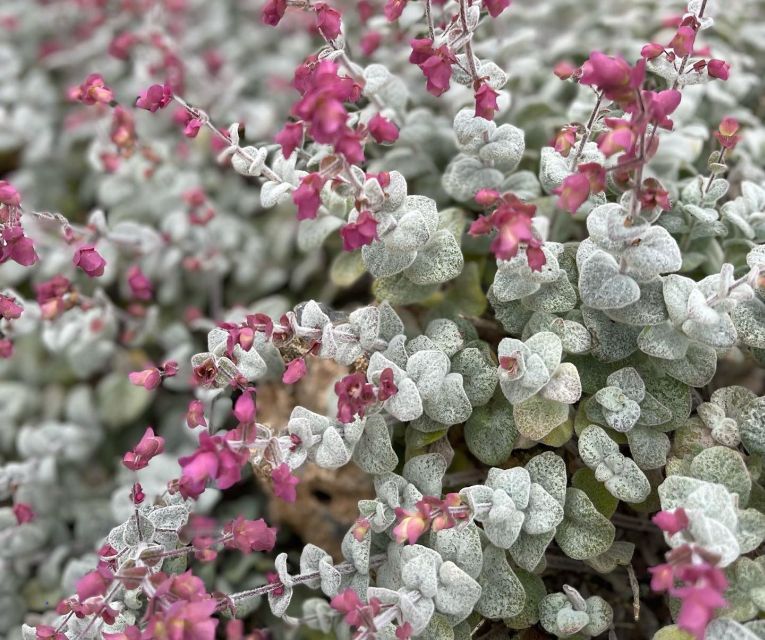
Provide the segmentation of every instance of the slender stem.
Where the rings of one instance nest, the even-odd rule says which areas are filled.
[[[673,83],[672,88],[674,90],[679,86],[680,78],[684,72],[689,58],[691,54],[687,54],[682,60],[676,77]],[[697,16],[699,20],[703,17],[708,0],[703,0],[701,7]]]
[[[479,75],[476,67],[471,43],[472,35],[469,31],[467,20],[467,0],[459,0],[459,15],[461,24],[463,31],[463,35],[466,39],[464,49],[467,59],[469,71],[474,83],[479,82]]]
[[[603,93],[601,92],[597,94],[597,99],[591,113],[581,140],[576,152],[571,161],[571,170],[575,169],[585,146],[591,135],[593,127],[603,100]]]
[[[435,32],[433,20],[432,15],[432,11],[431,0],[425,0],[425,15],[427,23],[428,29],[429,38],[433,43],[435,40]]]

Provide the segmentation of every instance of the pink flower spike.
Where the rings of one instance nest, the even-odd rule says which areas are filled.
[[[378,113],[373,116],[369,121],[368,128],[370,133],[377,143],[393,143],[399,138],[399,128],[389,120]]]
[[[689,525],[689,519],[684,509],[681,507],[671,511],[660,511],[652,517],[652,522],[663,531],[671,535],[687,529]]]
[[[288,122],[274,138],[277,143],[281,145],[283,158],[289,158],[297,148],[302,146],[304,134],[303,122]]]
[[[305,360],[303,357],[297,358],[289,362],[283,374],[282,381],[286,384],[294,384],[304,377],[307,372],[307,368]]]
[[[321,201],[320,194],[325,182],[327,180],[318,173],[311,173],[303,177],[298,188],[293,191],[292,197],[293,201],[298,208],[297,215],[298,220],[312,219],[316,218]]]
[[[506,9],[510,6],[512,0],[483,0],[483,4],[493,19],[497,17]]]
[[[23,307],[16,303],[15,299],[7,295],[0,294],[0,317],[1,317],[7,320],[18,319],[21,315],[23,311]]]
[[[499,93],[493,90],[486,81],[480,83],[479,87],[475,92],[475,116],[488,120],[493,120],[495,113],[498,108],[497,100]]]
[[[32,522],[35,518],[37,516],[29,504],[19,502],[14,505],[12,510],[18,524],[20,525]]]
[[[132,372],[128,376],[131,383],[137,386],[141,386],[148,390],[156,389],[160,384],[162,379],[161,372],[156,368],[151,368],[140,371]]]
[[[297,496],[295,487],[299,483],[299,479],[292,474],[289,466],[285,463],[281,463],[279,466],[272,470],[271,476],[273,483],[274,492],[275,496],[289,503],[294,503]]]
[[[240,423],[251,423],[255,420],[256,412],[256,405],[253,396],[253,389],[247,389],[238,397],[234,405],[233,411],[234,415]]]
[[[343,241],[343,251],[353,251],[362,247],[370,244],[377,239],[377,228],[378,222],[369,211],[363,210],[355,222],[346,224],[339,230]]]
[[[708,73],[710,77],[720,79],[726,82],[729,78],[730,64],[720,59],[711,59],[707,66]]]
[[[103,275],[106,264],[104,259],[92,245],[83,245],[75,251],[72,261],[75,267],[79,267],[83,271],[90,277],[99,277]]]
[[[341,16],[340,12],[325,3],[318,3],[313,6],[316,12],[317,23],[317,27],[323,36],[328,40],[334,40],[341,34]]]
[[[207,423],[205,418],[204,405],[200,400],[195,399],[190,402],[187,409],[186,418],[186,423],[189,428],[193,429],[199,426],[207,427]]]
[[[276,543],[276,529],[268,526],[266,522],[261,518],[257,520],[247,520],[239,516],[226,525],[223,530],[224,534],[229,534],[232,538],[224,544],[228,548],[235,548],[246,554],[256,551],[269,552],[273,549]]]
[[[153,429],[148,427],[141,439],[134,449],[126,453],[123,458],[123,464],[130,470],[135,471],[147,467],[150,460],[164,451],[165,439],[159,436],[155,436]]]
[[[147,110],[153,113],[165,107],[172,101],[173,95],[172,90],[169,84],[165,83],[164,85],[154,84],[149,87],[139,95],[135,103],[135,107]]]

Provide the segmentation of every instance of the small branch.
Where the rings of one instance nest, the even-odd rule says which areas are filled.
[[[597,99],[585,128],[582,138],[575,154],[572,159],[570,169],[574,170],[583,151],[584,147],[589,139],[603,99],[603,93],[601,92],[597,94]]]
[[[640,617],[640,610],[639,587],[638,581],[632,564],[628,564],[626,567],[633,597],[633,610],[634,620],[638,621]]]
[[[479,75],[476,67],[471,43],[472,35],[469,30],[467,20],[467,0],[459,0],[459,13],[460,21],[463,31],[463,35],[466,39],[464,49],[467,59],[469,71],[474,83],[479,82]]]
[[[433,20],[432,15],[432,11],[431,0],[425,0],[425,15],[427,23],[429,37],[432,42],[435,42],[435,32]]]

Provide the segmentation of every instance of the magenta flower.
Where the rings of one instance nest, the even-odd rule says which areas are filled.
[[[495,18],[501,14],[504,10],[510,6],[512,0],[483,0],[483,4],[491,16],[491,17]]]
[[[343,242],[343,249],[346,251],[353,251],[363,246],[371,244],[377,237],[377,228],[378,222],[369,211],[365,210],[359,214],[356,222],[347,224],[342,227],[340,232]]]
[[[376,397],[373,385],[367,382],[363,372],[359,371],[353,374],[349,374],[336,383],[334,389],[338,397],[338,419],[344,423],[350,423],[354,421],[355,416],[364,417],[366,408],[376,402]]]
[[[153,293],[152,283],[138,265],[132,265],[127,271],[127,280],[132,296],[139,300],[151,300]]]
[[[313,6],[316,12],[316,21],[317,27],[321,34],[328,40],[334,40],[341,34],[341,16],[340,12],[325,3],[318,3]]]
[[[205,418],[204,405],[200,400],[195,400],[190,401],[187,409],[186,418],[186,423],[188,427],[192,429],[198,427],[198,426],[207,427],[207,422]]]
[[[725,81],[729,78],[730,64],[720,59],[711,59],[708,63],[707,68],[709,76],[715,78]]]
[[[136,35],[130,32],[124,32],[116,35],[111,41],[107,50],[111,56],[121,60],[127,60],[134,45],[140,41],[140,38]]]
[[[141,386],[148,390],[156,389],[160,384],[163,376],[157,367],[129,373],[128,378],[131,383],[137,386]]]
[[[0,338],[0,358],[4,359],[8,359],[12,357],[14,352],[14,344],[10,339],[6,338]]]
[[[10,259],[23,266],[30,266],[36,262],[38,258],[32,240],[25,235],[21,226],[17,225],[6,228],[0,232],[0,237],[3,241],[0,244],[0,265]]]
[[[0,204],[9,207],[16,208],[20,206],[21,200],[20,195],[16,188],[10,183],[4,180],[0,180]]]
[[[297,217],[298,220],[312,219],[316,218],[321,201],[320,196],[321,190],[327,180],[318,173],[310,173],[302,178],[300,185],[293,191],[292,196],[293,201],[298,208]]]
[[[304,377],[307,372],[307,368],[305,360],[305,358],[296,358],[289,362],[283,374],[282,381],[286,384],[294,384]]]
[[[642,85],[645,75],[645,60],[640,59],[633,68],[622,58],[614,57],[595,51],[582,66],[581,84],[596,87],[603,92],[606,98],[622,103],[632,103],[636,96],[636,90]]]
[[[361,143],[361,135],[357,132],[348,131],[342,134],[334,143],[334,148],[337,153],[343,155],[348,162],[352,164],[359,164],[363,163],[364,159],[363,147]]]
[[[291,503],[295,502],[297,496],[295,487],[299,483],[299,479],[292,474],[289,466],[285,463],[282,463],[271,471],[271,475],[275,496],[287,502]]]
[[[597,137],[597,145],[600,150],[607,158],[619,152],[632,153],[637,137],[630,122],[624,119],[612,118],[607,118],[603,121],[610,129]]]
[[[76,591],[78,597],[81,603],[90,598],[104,595],[111,584],[113,578],[113,574],[106,564],[101,563],[97,569],[86,574],[76,582]]]
[[[74,266],[79,268],[83,271],[90,277],[98,277],[103,275],[106,264],[105,260],[92,245],[82,245],[75,251],[72,262]]]
[[[0,317],[9,320],[16,319],[20,317],[23,311],[23,307],[17,304],[14,298],[1,294],[0,295]]]
[[[136,107],[147,110],[153,113],[165,107],[172,101],[173,93],[169,83],[163,85],[155,84],[149,87],[139,95],[135,103]]]
[[[660,44],[654,43],[647,43],[641,50],[641,56],[648,60],[652,60],[659,57],[665,52],[664,46]]]
[[[395,633],[396,640],[409,640],[412,636],[413,630],[411,625],[409,622],[405,622],[396,628]]]
[[[361,38],[359,42],[359,46],[364,56],[369,57],[378,49],[382,41],[382,34],[378,31],[367,31]]]
[[[14,505],[12,510],[18,524],[20,525],[31,522],[35,519],[36,515],[32,508],[29,504],[19,502]]]
[[[67,635],[62,632],[57,631],[54,627],[46,625],[39,625],[35,627],[35,634],[36,640],[68,640]]]
[[[495,112],[498,108],[497,100],[499,93],[493,90],[486,81],[482,81],[475,92],[475,113],[476,117],[480,117],[488,120],[493,120]]]
[[[302,146],[304,131],[303,122],[289,122],[284,125],[281,131],[276,134],[275,141],[282,146],[282,153],[285,158],[289,158],[297,147]]]
[[[688,516],[683,508],[678,508],[671,511],[660,511],[652,517],[652,522],[663,531],[671,535],[687,529],[689,522]]]
[[[253,551],[271,551],[276,543],[276,529],[268,526],[266,522],[261,518],[257,520],[246,520],[242,516],[238,516],[224,527],[224,534],[230,535],[232,539],[225,542],[226,548],[235,548],[243,553],[247,554]]]
[[[132,471],[136,471],[144,468],[148,466],[150,460],[164,451],[165,439],[159,436],[155,436],[153,429],[148,427],[141,439],[134,449],[126,453],[123,458],[123,465]]]
[[[717,131],[713,133],[714,137],[718,140],[724,149],[731,150],[737,145],[741,138],[741,136],[737,135],[740,127],[739,123],[737,119],[729,116],[726,116],[720,123]]]
[[[377,399],[382,402],[393,396],[398,392],[398,387],[395,385],[393,371],[389,366],[381,372],[377,392]]]
[[[172,604],[166,609],[157,611],[151,616],[143,636],[147,639],[158,640],[215,640],[215,632],[218,622],[213,616],[217,608],[217,600],[213,598],[192,602],[177,601]]]
[[[576,138],[577,128],[574,126],[565,126],[558,131],[558,132],[550,143],[558,153],[565,157],[567,157],[576,142]]]
[[[112,90],[106,85],[104,79],[100,74],[95,73],[87,76],[84,82],[80,85],[71,89],[69,95],[72,99],[77,100],[87,105],[104,104],[109,104],[114,99]]]
[[[250,423],[255,420],[256,412],[256,405],[253,396],[253,389],[246,389],[237,399],[234,405],[233,411],[234,415],[240,423]]]
[[[399,130],[397,126],[389,120],[378,113],[371,118],[368,124],[368,128],[370,133],[377,143],[393,143],[399,138]]]
[[[186,124],[183,131],[184,136],[191,138],[194,138],[198,135],[199,131],[203,124],[201,119],[197,118],[191,118]]]
[[[433,41],[428,38],[423,38],[419,39],[413,39],[409,41],[412,49],[409,59],[410,62],[419,66],[434,54]]]
[[[268,0],[262,10],[261,19],[264,24],[271,26],[276,26],[284,16],[287,6],[287,0]]]
[[[215,480],[218,489],[226,489],[238,482],[241,476],[241,468],[247,462],[248,454],[247,450],[234,451],[222,436],[212,436],[202,431],[198,448],[192,455],[180,458],[179,463],[182,468],[182,473],[178,488],[182,496],[196,498],[204,491],[208,481]]]
[[[605,169],[598,163],[584,163],[577,167],[578,172],[567,177],[559,187],[552,191],[559,196],[557,206],[573,214],[589,197],[591,193],[597,193],[605,189]]]
[[[384,8],[384,14],[387,20],[391,22],[395,21],[400,17],[408,3],[408,0],[386,0]]]
[[[411,509],[395,508],[395,514],[398,522],[392,531],[395,541],[399,544],[406,542],[413,545],[425,532],[429,527],[430,521],[428,511],[419,509]]]
[[[105,640],[140,640],[141,636],[141,631],[137,626],[131,625],[126,627],[121,631],[112,633],[106,632],[102,632],[102,638]]]
[[[437,97],[441,95],[449,89],[452,72],[452,65],[456,63],[456,59],[446,45],[442,45],[437,49],[423,63],[419,65],[427,80],[426,84],[426,88],[428,92]]]
[[[693,51],[696,35],[696,30],[690,26],[684,25],[678,28],[668,47],[674,50],[675,54],[681,57],[689,56]]]

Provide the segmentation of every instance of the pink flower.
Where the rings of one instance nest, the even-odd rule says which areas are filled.
[[[159,436],[155,436],[153,429],[148,427],[141,439],[134,449],[126,453],[123,458],[123,465],[132,471],[136,471],[144,468],[148,466],[150,460],[164,451],[165,439]]]
[[[233,411],[234,415],[240,423],[250,423],[254,421],[256,414],[256,405],[253,396],[253,389],[246,389],[237,399],[234,405]]]
[[[495,18],[501,14],[504,10],[510,6],[512,0],[483,0],[483,4],[491,16]]]
[[[136,505],[139,505],[143,503],[145,499],[145,494],[141,484],[136,482],[132,485],[130,496],[131,501]]]
[[[671,535],[687,529],[689,522],[686,512],[683,508],[678,508],[672,511],[660,511],[652,517],[652,522],[663,531]]]
[[[275,141],[282,146],[282,153],[285,158],[289,158],[292,154],[294,150],[302,145],[304,133],[303,122],[288,122],[275,137]]]
[[[692,53],[695,41],[696,31],[690,26],[680,26],[667,47],[674,50],[675,54],[680,57],[688,56]]]
[[[195,118],[191,118],[186,124],[183,131],[184,136],[191,138],[195,138],[197,136],[202,125],[202,120]]]
[[[164,610],[158,610],[150,617],[143,636],[146,640],[215,640],[215,631],[219,620],[213,617],[218,605],[217,599],[212,598],[193,602],[178,601],[173,603]]]
[[[155,84],[149,87],[139,95],[135,103],[136,107],[147,110],[153,113],[160,109],[162,109],[172,101],[173,93],[169,83],[163,85]]]
[[[261,19],[264,24],[271,26],[276,26],[284,16],[287,6],[287,0],[267,0],[267,1],[262,11]]]
[[[90,277],[98,277],[103,275],[106,262],[93,245],[81,245],[75,252],[72,261],[75,267],[79,267],[83,271]]]
[[[0,180],[0,205],[14,208],[19,207],[21,202],[20,195],[16,188],[10,183],[4,180]]]
[[[88,573],[78,580],[76,584],[76,590],[78,598],[81,603],[90,598],[104,595],[110,586],[113,579],[113,574],[106,564],[101,563],[99,568]]]
[[[493,120],[494,115],[498,107],[497,100],[499,93],[493,90],[486,81],[482,81],[475,92],[475,116],[488,120]]]
[[[423,63],[419,65],[427,80],[426,84],[426,88],[428,92],[437,97],[441,95],[449,89],[452,72],[452,66],[456,61],[456,59],[445,44],[436,49]]]
[[[371,598],[367,604],[364,604],[352,588],[348,588],[332,598],[330,602],[330,606],[337,611],[343,614],[345,622],[352,626],[358,627],[369,624],[380,611],[381,607],[379,600],[375,598]]]
[[[9,339],[5,338],[0,338],[0,358],[5,359],[9,359],[13,356],[14,350],[14,346],[13,342]]]
[[[655,178],[649,178],[643,181],[640,191],[639,196],[642,212],[659,208],[663,211],[671,209],[671,204],[668,193]]]
[[[648,570],[652,576],[650,586],[653,591],[660,592],[666,591],[672,588],[674,584],[674,570],[671,564],[666,563],[653,567],[649,567]]]
[[[261,518],[257,520],[246,520],[242,516],[238,516],[224,527],[223,533],[232,536],[231,540],[224,543],[227,548],[235,548],[246,554],[255,551],[270,551],[275,547],[277,530],[268,526],[266,522]]]
[[[12,509],[17,522],[19,525],[31,522],[35,519],[36,515],[30,505],[26,503],[15,503]]]
[[[0,233],[2,240],[0,244],[0,264],[10,259],[23,266],[30,266],[36,262],[38,258],[32,240],[25,236],[22,227],[18,225],[5,228]]]
[[[110,632],[102,632],[102,637],[105,640],[140,640],[141,636],[141,630],[136,626],[132,625],[126,627],[120,632],[108,633]]]
[[[382,402],[393,396],[398,392],[398,388],[395,384],[393,370],[388,367],[381,372],[377,392],[377,399]]]
[[[367,518],[359,517],[355,522],[352,528],[352,534],[355,539],[360,542],[364,540],[371,528],[371,524]]]
[[[373,385],[367,382],[363,372],[359,371],[353,374],[349,374],[336,383],[334,389],[338,397],[338,419],[344,423],[350,423],[354,421],[355,416],[364,417],[366,407],[376,402],[376,397]]]
[[[641,86],[645,76],[645,60],[640,59],[633,68],[622,58],[612,57],[597,51],[591,53],[589,58],[582,66],[581,84],[596,87],[603,92],[606,98],[622,103],[634,101],[637,89]]]
[[[564,126],[554,137],[550,144],[554,147],[556,151],[565,157],[567,157],[576,142],[576,138],[577,128],[574,126]]]
[[[294,384],[304,377],[307,372],[307,368],[305,360],[305,358],[296,358],[289,362],[283,374],[282,381],[286,384]]]
[[[62,632],[58,632],[54,627],[46,625],[39,625],[35,627],[35,634],[36,640],[68,640],[67,635]]]
[[[410,545],[416,543],[420,536],[428,529],[430,522],[427,514],[418,509],[414,510],[408,510],[400,508],[396,508],[395,513],[399,523],[391,530],[395,540],[399,545],[407,541]]]
[[[715,78],[725,81],[729,78],[730,64],[720,59],[711,59],[708,63],[707,68],[709,76]]]
[[[289,466],[285,463],[282,463],[271,471],[271,475],[275,496],[280,498],[285,501],[291,503],[295,502],[296,498],[296,491],[295,487],[299,483],[299,479],[292,474]]]
[[[399,128],[389,120],[378,113],[371,118],[368,124],[368,128],[370,133],[377,143],[393,143],[399,138]]]
[[[482,207],[489,207],[495,204],[500,197],[500,193],[493,189],[484,188],[479,190],[474,197],[475,202]]]
[[[186,418],[186,423],[188,427],[192,429],[198,427],[198,426],[207,427],[204,410],[204,404],[199,400],[195,399],[190,402],[187,409]]]
[[[303,177],[298,188],[293,191],[292,198],[298,209],[297,216],[298,220],[312,219],[316,218],[321,201],[320,196],[321,190],[327,180],[318,173],[311,173]]]
[[[323,36],[328,40],[334,40],[341,34],[341,14],[335,9],[325,3],[318,3],[313,6],[316,12],[317,27]]]
[[[610,129],[602,134],[597,138],[597,146],[606,157],[610,157],[615,154],[621,152],[632,153],[636,139],[636,135],[631,125],[627,120],[614,118],[607,118],[603,121]]]
[[[361,135],[356,132],[346,132],[337,139],[334,144],[334,148],[337,153],[343,155],[350,164],[359,164],[363,163],[364,159],[363,147],[361,143]]]
[[[112,90],[106,85],[104,79],[100,74],[95,73],[87,76],[84,82],[78,87],[73,88],[70,92],[70,97],[87,105],[102,104],[109,104],[114,99]]]
[[[400,17],[408,2],[408,0],[386,0],[384,8],[384,14],[387,20],[392,22],[396,20]]]
[[[161,384],[162,376],[160,371],[157,367],[129,373],[128,378],[131,383],[137,386],[141,386],[148,390],[156,389]]]
[[[410,62],[419,66],[434,54],[433,41],[428,38],[423,38],[419,39],[412,39],[410,42],[412,49],[409,59]]]
[[[346,251],[353,251],[363,246],[371,244],[377,237],[377,228],[378,222],[369,211],[363,210],[355,222],[346,224],[339,230],[343,241],[343,249]]]
[[[4,318],[7,320],[16,319],[20,317],[24,308],[17,304],[14,298],[1,294],[0,295],[0,317]]]
[[[411,625],[409,622],[405,622],[397,627],[395,632],[395,636],[397,640],[409,640],[412,636],[413,630]]]
[[[359,46],[364,56],[369,57],[378,49],[382,41],[382,34],[377,31],[367,31],[361,38],[359,42]]]
[[[192,455],[180,458],[179,463],[182,468],[182,473],[178,488],[182,496],[196,498],[203,492],[208,481],[215,479],[218,489],[226,489],[238,482],[241,476],[241,469],[248,459],[248,454],[247,450],[235,451],[222,436],[211,436],[204,431],[200,435],[200,443],[197,449]]]
[[[641,50],[641,56],[648,60],[652,60],[662,55],[665,51],[663,45],[655,43],[647,43]]]
[[[153,289],[152,284],[148,278],[137,265],[132,265],[127,272],[127,281],[133,297],[139,300],[151,300],[153,293]]]
[[[584,163],[577,167],[578,172],[567,177],[559,187],[552,192],[559,195],[557,206],[574,214],[592,193],[596,193],[605,190],[605,169],[598,163]]]
[[[579,68],[569,61],[564,60],[557,63],[556,64],[553,69],[553,73],[561,80],[566,80],[581,72]]]
[[[720,123],[717,131],[715,131],[713,135],[720,143],[725,150],[732,150],[737,145],[741,138],[737,133],[738,133],[740,126],[738,120],[727,115]]]
[[[115,36],[110,43],[107,51],[111,56],[121,60],[127,60],[131,50],[135,44],[139,42],[139,37],[130,32],[124,32]]]

